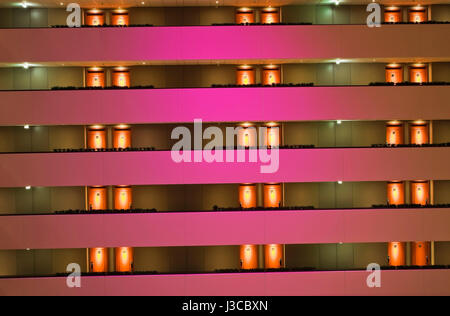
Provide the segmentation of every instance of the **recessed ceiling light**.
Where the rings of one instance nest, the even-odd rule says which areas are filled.
[[[338,181],[338,184],[342,184],[344,182],[342,181]]]
[[[24,129],[29,129],[31,127],[28,125],[24,125]]]
[[[31,188],[31,186],[26,186],[25,188],[26,190],[30,190]]]

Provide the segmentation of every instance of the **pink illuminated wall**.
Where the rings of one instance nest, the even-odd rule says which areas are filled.
[[[382,286],[378,288],[368,288],[366,282],[369,273],[365,271],[292,272],[272,273],[189,274],[173,275],[123,276],[101,276],[81,277],[82,288],[68,288],[66,284],[66,277],[9,279],[0,279],[0,295],[82,295],[86,296],[105,295],[147,295],[206,296],[252,296],[348,295],[450,295],[450,270],[415,270],[381,271]]]
[[[1,29],[0,34],[3,47],[9,48],[0,50],[0,61],[7,63],[22,63],[26,61],[30,63],[49,62],[101,61],[105,62],[154,60],[159,61],[200,60],[304,59],[367,58],[389,58],[393,57],[414,58],[418,56],[424,58],[450,56],[450,41],[442,41],[442,34],[450,32],[450,25],[385,25],[379,28],[369,28],[365,25],[294,25],[260,26],[213,26],[165,27],[103,28],[100,34],[98,28],[81,28],[65,29],[57,28]],[[89,47],[89,49],[74,49],[74,42],[79,47]]]
[[[170,151],[128,152],[55,153],[0,154],[0,187],[114,185],[118,183],[132,183],[136,185],[169,184],[245,183],[298,182],[350,181],[385,181],[389,179],[405,180],[414,179],[423,179],[446,180],[450,178],[449,147],[432,147],[428,148],[335,148],[323,149],[279,149],[278,170],[274,169],[277,164],[273,155],[273,173],[261,173],[261,166],[269,164],[258,162],[249,162],[250,150],[245,151],[245,162],[237,163],[221,162],[173,162]],[[221,154],[226,158],[226,152],[216,151],[217,156]],[[233,151],[234,161],[237,161],[237,151]],[[193,155],[191,151],[191,161],[193,161]]]
[[[125,244],[130,247],[189,246],[257,244],[300,244],[373,242],[427,240],[443,241],[450,240],[450,209],[372,209],[366,210],[355,210],[268,211],[198,212],[170,212],[146,214],[115,214],[2,216],[0,223],[0,249],[45,249],[66,248],[117,247]]]
[[[0,125],[21,125],[25,122],[38,125],[87,124],[154,123],[192,122],[201,112],[203,121],[216,122],[271,121],[330,120],[390,120],[397,117],[407,120],[415,120],[419,117],[424,120],[445,119],[450,117],[450,108],[448,104],[449,86],[400,87],[359,87],[241,88],[221,88],[134,90],[77,91],[0,91]],[[39,102],[39,107],[33,106]]]

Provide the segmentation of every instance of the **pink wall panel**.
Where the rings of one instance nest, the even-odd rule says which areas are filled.
[[[41,28],[27,29],[0,29],[1,46],[0,61],[10,63],[19,63],[91,61],[136,61],[147,60],[164,61],[187,60],[241,60],[264,59],[352,58],[411,57],[441,57],[450,55],[450,43],[441,40],[441,34],[449,31],[450,25],[384,25],[379,28],[369,28],[365,25],[310,25],[292,26],[211,26],[189,27],[108,28],[52,29]],[[78,49],[86,46],[90,49]]]
[[[271,273],[220,274],[199,274],[128,276],[101,276],[81,277],[81,288],[67,288],[65,277],[45,278],[0,279],[0,295],[136,295],[217,296],[276,296],[285,295],[289,296],[310,295],[450,295],[450,270],[436,270],[415,270],[381,271],[381,288],[368,288],[365,282],[370,273],[366,271],[291,272]]]
[[[246,155],[246,162],[239,163],[223,162],[184,162],[176,163],[172,160],[170,151],[136,152],[51,153],[0,154],[0,187],[51,186],[115,185],[119,183],[128,183],[136,185],[169,184],[243,183],[292,182],[355,181],[385,181],[389,179],[403,180],[420,179],[446,180],[450,178],[450,166],[447,159],[450,149],[446,147],[427,148],[344,148],[279,150],[279,170],[273,173],[261,173],[260,167],[268,163],[250,162]]]
[[[192,122],[198,117],[207,122],[282,121],[320,120],[390,120],[397,117],[406,120],[424,119],[429,120],[450,118],[450,108],[447,103],[450,86],[398,87],[361,87],[246,88],[218,88],[137,90],[75,91],[0,91],[0,125],[21,125],[26,124],[39,125],[81,124],[156,123]]]
[[[377,209],[371,210],[352,210],[273,211],[219,212],[132,214],[44,215],[2,216],[0,223],[0,249],[45,249],[68,248],[108,247],[193,246],[279,243],[285,244],[379,242],[396,241],[427,240],[445,241],[450,240],[450,209]]]

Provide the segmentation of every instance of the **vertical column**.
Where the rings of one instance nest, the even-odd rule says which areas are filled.
[[[97,150],[106,149],[107,146],[106,129],[104,126],[96,125],[92,126],[90,126],[87,131],[87,148],[89,149],[93,149]]]
[[[261,12],[261,23],[263,24],[267,24],[280,23],[280,10],[277,8],[267,7],[269,8],[263,8]]]
[[[96,67],[92,67],[87,69],[86,74],[86,87],[104,88],[105,86],[105,70],[102,68]]]
[[[388,264],[391,266],[402,266],[406,264],[406,242],[394,242],[388,242]],[[403,181],[391,181],[387,183],[387,200],[389,205],[400,205],[405,204],[405,185]],[[401,122],[397,121],[392,121],[387,123],[386,128],[386,143],[389,145],[399,145],[404,144],[404,126]]]
[[[114,249],[115,253],[115,270],[118,272],[132,272],[134,269],[134,253],[133,248],[129,247],[118,247]],[[132,203],[132,188],[129,186],[114,186],[114,209],[119,210],[126,210],[131,209]]]
[[[397,23],[402,22],[402,12],[401,7],[389,6],[390,7],[385,7],[384,12],[384,22],[389,23]]]
[[[240,269],[254,269],[258,268],[258,245],[245,244],[240,246]],[[241,208],[246,209],[255,208],[257,204],[257,195],[256,184],[239,184],[239,201]]]
[[[98,247],[89,249],[89,272],[108,272],[108,249],[101,247]],[[88,204],[89,210],[107,210],[107,188],[99,186],[88,187]]]
[[[411,243],[411,264],[417,266],[424,266],[430,264],[430,242],[426,241],[415,241]],[[430,204],[430,182],[426,180],[418,180],[414,181],[411,181],[411,204],[426,205]],[[410,144],[420,145],[430,143],[428,125],[425,121],[416,121],[410,124]]]
[[[107,188],[104,186],[92,186],[88,188],[88,209],[92,211],[93,210],[106,210],[107,208]]]
[[[284,245],[278,244],[266,244],[264,247],[264,254],[265,268],[270,269],[276,269],[284,267]],[[277,208],[283,206],[283,195],[282,184],[278,183],[266,183],[263,188],[264,202],[264,208]],[[265,142],[265,146],[270,147],[280,146],[281,142],[281,136],[279,124],[271,122],[267,124],[267,136]]]
[[[386,82],[394,83],[395,84],[403,82],[403,66],[399,64],[388,64],[385,68],[385,74]]]
[[[115,149],[122,149],[131,148],[131,129],[129,126],[125,125],[119,125],[114,127],[113,132],[113,145]]]
[[[386,124],[386,144],[389,145],[400,145],[404,144],[404,126],[402,122],[398,121],[391,121]]]
[[[87,202],[88,210],[105,210],[108,208],[107,203],[108,197],[107,188],[104,186],[90,186],[87,191]],[[89,272],[108,272],[108,249],[106,248],[97,247],[89,249]],[[87,131],[87,141],[86,139],[87,148],[98,150],[104,149],[107,147],[106,134],[106,130],[104,126],[90,126]]]
[[[108,249],[106,248],[90,248],[89,251],[89,272],[101,273],[108,272]]]
[[[269,148],[278,147],[280,146],[282,138],[281,131],[281,127],[277,124],[279,123],[271,122],[266,124],[267,132],[265,144],[265,146]]]
[[[236,84],[239,85],[254,85],[256,81],[255,76],[255,71],[254,67],[247,65],[242,65],[237,68],[236,73]]]
[[[282,206],[282,187],[280,183],[266,183],[268,184],[264,184],[264,207],[267,208],[277,208]]]
[[[428,144],[429,142],[429,131],[427,122],[423,121],[415,121],[410,124],[410,143],[416,145]]]
[[[118,272],[132,272],[134,269],[134,252],[132,247],[117,247],[115,250],[115,270]],[[125,185],[119,185],[114,187],[114,210],[127,210],[132,209],[132,187]],[[131,128],[126,125],[118,125],[113,128],[113,145],[115,149],[123,149],[131,147]]]
[[[248,24],[255,23],[255,13],[253,9],[249,8],[240,8],[236,10],[236,15],[235,13],[236,19],[236,24]]]
[[[127,10],[119,9],[115,10],[114,9],[111,13],[111,24],[114,26],[128,26],[129,24],[129,14]]]
[[[237,147],[240,148],[253,148],[257,146],[257,137],[258,137],[256,128],[255,127],[252,123],[244,123],[239,126],[242,127],[238,130],[237,137]]]
[[[262,72],[262,84],[265,85],[273,85],[280,84],[281,82],[281,71],[279,66],[275,65],[267,65],[263,67]]]
[[[105,15],[104,11],[99,10],[95,9],[91,9],[93,10],[87,10],[85,16],[85,25],[90,26],[101,26],[105,24]]]

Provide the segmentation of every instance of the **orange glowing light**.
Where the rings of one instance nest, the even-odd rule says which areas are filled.
[[[420,241],[416,242],[412,242],[411,245],[411,264],[415,266],[425,266],[430,264],[429,260],[430,254],[430,243],[428,242],[423,241]]]
[[[410,82],[419,83],[429,82],[428,81],[428,74],[427,67],[426,65],[422,65],[418,64],[420,65],[413,65],[409,67],[409,78]]]
[[[277,269],[282,267],[283,265],[283,245],[279,244],[267,244],[269,245],[265,245],[265,268],[273,269]]]
[[[121,149],[130,148],[131,146],[131,130],[130,128],[122,127],[115,127],[113,131],[113,144],[114,148],[123,148]]]
[[[386,9],[385,7],[384,17],[384,21],[387,22],[393,23],[396,22],[402,22],[402,15],[401,8],[399,7],[387,7]]]
[[[87,132],[87,147],[90,149],[102,149],[106,148],[106,131],[103,127],[103,129],[89,128]]]
[[[107,209],[107,191],[106,187],[89,187],[88,190],[88,198],[89,210],[103,210]]]
[[[241,24],[254,23],[255,21],[255,15],[253,10],[249,8],[241,8],[236,11],[236,24]]]
[[[273,65],[264,66],[264,67],[262,71],[262,81],[263,85],[272,85],[281,83],[281,71],[279,66]]]
[[[258,268],[258,246],[256,245],[241,245],[240,248],[240,255],[241,269],[254,269]]]
[[[280,144],[280,128],[277,126],[271,126],[267,127],[267,137],[266,144],[264,144],[268,147],[278,147]]]
[[[91,26],[100,26],[104,24],[105,22],[105,18],[104,13],[98,10],[91,10],[86,13],[86,20],[85,18],[86,25]]]
[[[266,24],[279,23],[280,21],[280,17],[279,10],[276,8],[264,8],[261,13],[261,23]]]
[[[239,187],[239,198],[240,206],[243,208],[252,208],[256,207],[257,202],[256,195],[256,185],[254,184],[240,184]]]
[[[390,82],[395,84],[403,82],[403,67],[400,65],[394,64],[390,64],[385,67],[385,76],[386,82]]]
[[[131,208],[132,202],[132,188],[129,186],[117,186],[115,187],[114,188],[114,209],[121,210],[127,210]]]
[[[244,135],[244,146],[248,147],[249,145],[249,135],[247,130]]]
[[[256,128],[252,126],[248,126],[250,127],[243,127],[238,131],[237,138],[237,146],[242,147],[248,148],[249,147],[255,147],[257,143],[257,135]]]
[[[420,145],[429,143],[429,139],[428,126],[427,124],[411,124],[410,127],[410,143],[413,144]]]
[[[394,122],[392,123],[388,123],[386,127],[386,143],[390,145],[399,145],[404,143],[404,128],[401,122]]]
[[[115,26],[128,26],[129,22],[129,16],[127,11],[125,10],[116,10],[112,12],[111,17],[111,24]]]
[[[411,200],[412,204],[425,205],[429,204],[429,182],[427,181],[412,181],[411,184]]]
[[[86,86],[89,87],[104,87],[105,85],[105,73],[103,69],[95,67],[94,67],[87,69],[86,76]]]
[[[113,86],[122,87],[130,87],[130,71],[126,68],[122,67],[118,67],[113,70],[112,76]]]
[[[237,85],[248,85],[255,84],[255,70],[253,67],[249,66],[241,66],[237,68],[236,73],[236,79]]]

